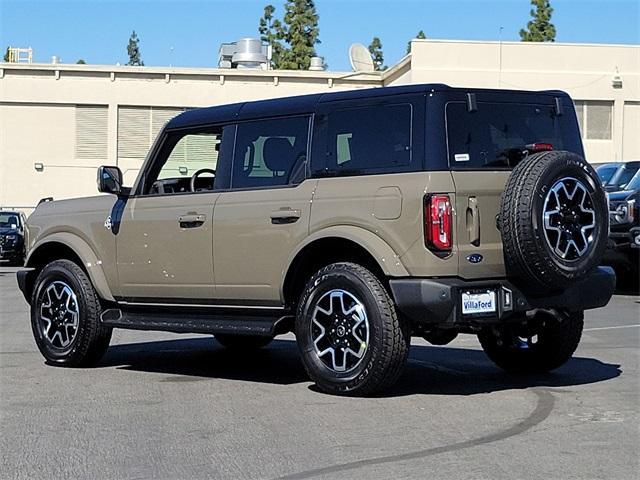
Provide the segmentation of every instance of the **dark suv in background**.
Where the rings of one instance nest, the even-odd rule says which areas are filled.
[[[639,282],[640,256],[640,172],[636,172],[632,179],[621,190],[609,193],[610,225],[610,231],[608,247],[605,256],[605,263],[615,267],[625,284],[629,283],[631,287],[637,287]]]
[[[24,213],[13,211],[0,211],[0,260],[9,260],[10,263],[16,265],[22,265],[25,257],[25,243],[24,239],[26,219]]]

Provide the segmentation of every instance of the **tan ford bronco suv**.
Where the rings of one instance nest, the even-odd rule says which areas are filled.
[[[615,277],[611,269],[598,266],[607,243],[608,211],[605,194],[592,167],[586,163],[573,104],[568,95],[559,91],[533,92],[455,88],[429,84],[319,94],[188,110],[169,121],[160,133],[132,187],[124,187],[119,167],[100,167],[97,188],[108,195],[42,203],[28,219],[28,267],[17,274],[20,287],[31,307],[31,321],[36,343],[49,365],[86,366],[98,361],[107,350],[113,327],[212,334],[225,347],[244,349],[264,347],[277,335],[294,331],[304,365],[311,379],[325,392],[365,396],[395,384],[405,365],[412,335],[442,346],[461,333],[476,334],[488,357],[508,372],[545,372],[563,365],[577,348],[583,327],[583,310],[604,306],[613,294]]]

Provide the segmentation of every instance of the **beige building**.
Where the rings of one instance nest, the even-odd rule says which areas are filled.
[[[95,194],[95,168],[101,164],[116,164],[120,166],[128,183],[132,182],[153,139],[165,121],[184,109],[256,99],[413,83],[446,83],[450,85],[534,90],[563,89],[575,99],[588,161],[594,162],[640,159],[640,46],[417,40],[412,43],[412,53],[387,71],[370,73],[231,69],[216,69],[0,63],[0,207],[31,210],[42,197],[65,198]]]

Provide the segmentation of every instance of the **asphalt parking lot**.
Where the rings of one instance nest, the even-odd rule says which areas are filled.
[[[277,478],[326,478],[387,479],[391,478],[494,479],[638,479],[640,454],[640,296],[616,295],[608,307],[588,313],[582,343],[573,360],[553,374],[518,379],[504,374],[487,360],[474,337],[464,335],[445,347],[434,347],[414,338],[409,364],[398,386],[381,398],[339,398],[318,393],[305,376],[291,335],[280,337],[268,348],[248,356],[229,353],[208,336],[116,331],[108,354],[96,369],[65,369],[46,366],[31,337],[27,306],[16,286],[14,268],[0,267],[0,437],[2,478],[85,478],[89,479],[196,478],[262,479]]]

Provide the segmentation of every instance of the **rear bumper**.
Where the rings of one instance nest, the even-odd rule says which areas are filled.
[[[517,313],[538,308],[561,308],[569,310],[584,310],[602,307],[608,303],[614,292],[616,280],[613,270],[608,267],[598,267],[593,273],[563,292],[540,296],[527,295],[512,283],[505,279],[467,281],[457,278],[429,279],[391,279],[390,285],[397,308],[412,321],[425,324],[462,325],[497,323],[507,321]],[[462,315],[462,292],[490,289],[497,291],[495,314]]]

